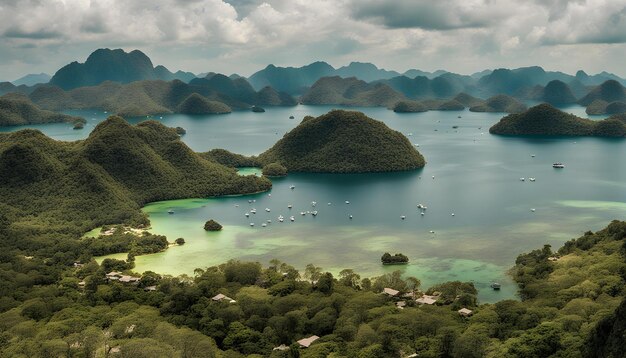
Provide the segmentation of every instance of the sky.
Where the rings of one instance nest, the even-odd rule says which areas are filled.
[[[343,0],[14,0],[0,0],[0,80],[14,80],[28,73],[46,72],[51,74],[64,65],[74,61],[82,62],[97,48],[139,49],[147,54],[155,65],[161,64],[175,71],[235,73],[248,76],[271,63],[280,66],[301,66],[320,59],[336,67],[355,61],[370,62],[380,67],[401,72],[412,68],[430,71],[440,69],[466,74],[488,69],[539,65],[547,69],[574,73],[581,68],[590,74],[607,70],[626,78],[626,0]]]

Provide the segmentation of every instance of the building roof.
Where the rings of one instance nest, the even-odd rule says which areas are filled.
[[[156,291],[157,287],[158,286],[148,286],[143,289],[146,291]]]
[[[297,341],[297,343],[301,345],[303,347],[308,348],[312,343],[318,339],[319,339],[319,337],[315,335],[314,335],[307,338],[303,338],[303,339]]]
[[[274,351],[285,351],[290,349],[289,347],[284,344],[280,344],[282,345],[273,348]]]
[[[391,288],[384,288],[382,292],[390,296],[395,296],[399,294],[399,291]]]
[[[119,279],[120,282],[126,282],[124,283],[132,282],[136,282],[140,280],[140,278],[139,277],[135,277],[127,275],[122,275]]]
[[[420,304],[426,304],[431,305],[435,303],[437,301],[438,297],[439,296],[435,296],[423,295],[422,296],[416,299],[416,302]]]
[[[396,306],[401,309],[402,309],[406,306],[406,302],[404,301],[398,301],[400,302],[396,302]]]
[[[462,309],[458,310],[458,313],[465,316],[469,316],[469,315],[473,314],[473,311],[466,308],[460,308]]]
[[[226,300],[230,302],[231,303],[235,303],[236,301],[231,298],[220,293],[220,294],[217,295],[213,297],[212,296],[212,300],[217,301],[221,301]]]

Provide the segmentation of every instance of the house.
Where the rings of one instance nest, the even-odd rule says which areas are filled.
[[[313,342],[319,339],[319,337],[315,335],[312,336],[307,338],[304,338],[296,342],[300,345],[300,346],[304,348],[308,348]]]
[[[553,256],[552,257],[548,257],[548,261],[550,261],[554,262],[559,260],[559,257]]]
[[[383,291],[383,293],[391,297],[394,297],[398,295],[399,293],[399,291],[391,288],[384,288]]]
[[[469,317],[473,315],[473,311],[466,308],[461,308],[458,312],[461,316],[465,317]]]
[[[121,272],[113,271],[106,274],[106,278],[109,280],[119,280],[119,279],[122,275],[122,273]]]
[[[415,300],[419,304],[424,304],[431,305],[435,304],[439,296],[423,295]]]
[[[404,301],[398,301],[400,302],[396,302],[396,307],[399,309],[404,309],[405,305],[406,307],[406,302]]]
[[[148,291],[146,292],[151,291],[149,292],[154,291],[158,290],[157,289],[157,286],[146,286],[148,287],[144,287],[144,291]]]
[[[136,284],[139,282],[140,278],[141,277],[135,277],[127,275],[122,275],[119,279],[118,278],[119,282]]]
[[[84,266],[84,264],[79,262],[74,262],[73,265],[73,267],[78,268],[80,268]]]
[[[282,345],[273,348],[273,351],[285,351],[290,349],[289,347],[284,344],[280,344]]]
[[[235,303],[236,301],[231,298],[220,293],[220,294],[217,295],[211,298],[213,299],[211,300],[220,302],[222,301],[226,301],[230,303]]]
[[[84,288],[84,287],[86,284],[87,283],[83,280],[79,282],[78,285],[80,288]]]

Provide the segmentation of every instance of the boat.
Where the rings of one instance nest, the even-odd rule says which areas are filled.
[[[284,217],[281,215],[278,216],[278,221],[281,222],[285,221],[284,220]]]
[[[565,167],[563,163],[557,162],[558,163],[554,163],[553,166],[552,164],[553,168],[563,168]]]
[[[262,223],[262,227],[267,227],[267,223]]]
[[[265,208],[266,213],[267,212],[268,212],[272,211],[268,208]]]
[[[249,213],[247,211],[244,215],[247,217],[249,217]]]
[[[350,204],[350,202],[346,200],[345,203],[346,204]]]
[[[421,214],[423,216],[426,214],[422,211]]]
[[[401,218],[401,220],[405,220],[406,218],[407,217],[403,215],[399,218]]]
[[[174,210],[170,209],[168,210],[168,214],[174,214],[175,213]]]
[[[256,208],[255,210],[254,208],[250,210],[250,213],[255,214],[256,214]]]
[[[269,219],[268,218],[267,223],[271,223],[272,221],[273,220]]]
[[[531,208],[531,212],[535,212],[537,210],[535,208]]]
[[[253,227],[254,227],[255,224],[254,223],[250,223],[250,226]]]
[[[290,216],[290,221],[294,222],[295,221],[295,217],[294,216]]]
[[[532,182],[535,182],[536,180],[536,179],[531,177],[531,178],[528,179]]]
[[[292,204],[289,204],[288,207],[288,209],[292,209]]]
[[[293,185],[292,184],[289,188],[293,190],[294,188],[295,190],[295,186]]]
[[[496,282],[492,282],[494,283],[491,283],[490,287],[495,290],[500,290],[501,286],[501,284]]]
[[[349,219],[352,219],[354,217],[351,215],[349,215]]]
[[[421,210],[426,210],[427,208],[425,205],[421,204],[417,204],[417,208]]]
[[[311,204],[314,208],[315,207],[317,203],[318,202],[312,201]]]
[[[303,216],[307,214],[304,212],[300,212],[300,216],[301,215]]]
[[[311,212],[312,217],[313,216],[317,216],[318,212],[316,211],[312,211],[314,212]]]

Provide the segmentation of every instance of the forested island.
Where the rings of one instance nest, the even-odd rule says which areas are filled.
[[[308,116],[295,128],[289,132],[271,148],[257,157],[261,163],[279,163],[284,166],[291,172],[321,172],[344,173],[384,172],[410,170],[420,168],[426,164],[421,154],[415,149],[404,135],[387,127],[384,123],[370,118],[359,112],[335,110],[316,118]]]
[[[623,116],[613,116],[603,120],[596,121],[579,117],[559,110],[548,104],[542,104],[534,107],[523,113],[509,115],[501,119],[500,121],[490,128],[490,133],[502,135],[535,135],[588,136],[611,137],[626,137],[626,121]]]
[[[84,125],[85,119],[44,110],[41,110],[38,106],[31,102],[29,98],[23,95],[10,94],[0,97],[0,126],[7,126],[33,124],[67,122],[75,125],[79,124]]]

